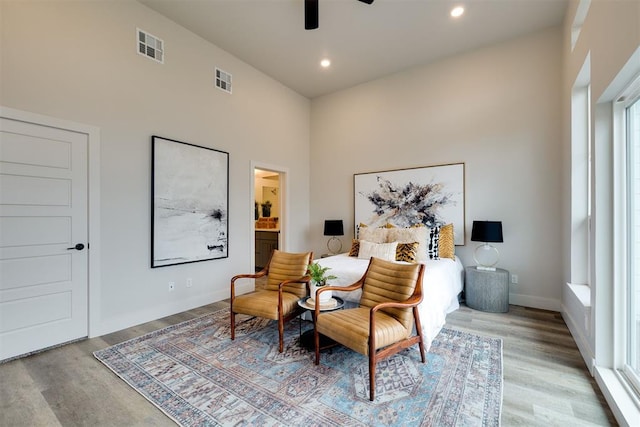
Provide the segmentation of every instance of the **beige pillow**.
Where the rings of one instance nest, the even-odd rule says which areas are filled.
[[[397,242],[389,243],[375,243],[364,240],[360,240],[360,246],[359,251],[358,258],[363,259],[369,259],[372,257],[380,258],[384,260],[391,261],[396,261]]]
[[[420,262],[425,261],[429,258],[427,253],[429,234],[429,229],[426,227],[412,227],[408,228],[392,228],[388,229],[387,242],[408,243],[418,242],[417,257],[417,261]]]
[[[358,238],[361,240],[364,240],[375,243],[388,243],[387,236],[390,229],[385,228],[373,227],[366,227],[360,226]]]

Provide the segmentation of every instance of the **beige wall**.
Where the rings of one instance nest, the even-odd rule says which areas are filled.
[[[322,253],[326,240],[322,235],[323,219],[342,218],[345,222],[344,246],[348,248],[353,232],[353,173],[465,162],[466,186],[465,199],[466,245],[455,249],[465,265],[474,265],[472,253],[477,243],[469,242],[472,220],[502,220],[505,243],[496,245],[501,253],[499,266],[519,275],[519,285],[511,285],[511,303],[559,310],[562,278],[560,230],[561,226],[561,126],[560,107],[562,52],[561,28],[553,28],[538,33],[450,58],[434,64],[413,69],[313,100],[311,116],[311,227],[316,253]]]
[[[99,295],[90,296],[99,300],[100,322],[91,329],[97,333],[107,332],[228,297],[229,280],[232,275],[249,271],[252,259],[253,185],[252,161],[281,166],[289,171],[289,207],[296,214],[289,217],[289,250],[305,250],[309,206],[309,101],[239,60],[140,4],[132,1],[50,2],[4,1],[0,2],[1,32],[0,105],[97,126],[101,133],[101,279]],[[150,269],[150,168],[151,138],[153,134],[230,152],[229,258],[157,269]],[[166,56],[163,66],[136,54],[136,26],[164,40]],[[215,66],[233,74],[233,96],[219,90],[213,86]],[[168,293],[168,281],[176,281],[177,290]],[[193,278],[194,287],[186,289],[186,277]]]

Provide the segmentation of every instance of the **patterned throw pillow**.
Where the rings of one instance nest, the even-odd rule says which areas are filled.
[[[430,229],[429,237],[429,241],[427,251],[429,258],[435,260],[439,259],[439,245],[440,231],[440,227],[434,227]]]
[[[388,242],[409,243],[418,242],[417,257],[417,261],[421,262],[425,261],[429,258],[427,256],[428,228],[424,227],[411,227],[407,228],[393,228],[389,229],[387,239]]]
[[[417,242],[413,242],[411,243],[398,243],[396,250],[396,261],[401,261],[413,263],[417,262],[419,243]]]
[[[352,239],[351,249],[350,250],[348,256],[353,257],[357,257],[359,253],[359,240],[357,239]]]
[[[439,233],[438,254],[440,258],[446,258],[455,259],[455,254],[454,231],[453,224],[448,224],[440,227]]]

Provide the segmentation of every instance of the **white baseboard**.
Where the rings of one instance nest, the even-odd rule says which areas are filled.
[[[535,308],[559,312],[561,309],[561,304],[559,300],[549,298],[537,297],[534,296],[511,293],[509,295],[509,303],[513,305]]]
[[[561,314],[577,346],[582,357],[585,362],[590,373],[593,377],[594,373],[595,356],[587,338],[585,335],[584,330],[577,321],[573,317],[567,308],[563,303]]]
[[[168,316],[199,307],[229,298],[229,289],[227,288],[212,292],[173,302],[145,310],[114,318],[101,321],[93,331],[91,338],[111,333]],[[253,284],[246,283],[237,286],[236,292],[238,295],[246,293],[254,289]]]

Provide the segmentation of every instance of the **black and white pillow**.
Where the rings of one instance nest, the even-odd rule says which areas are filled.
[[[428,248],[427,247],[427,252],[430,259],[439,260],[439,248],[440,226],[436,227],[430,228]]]

